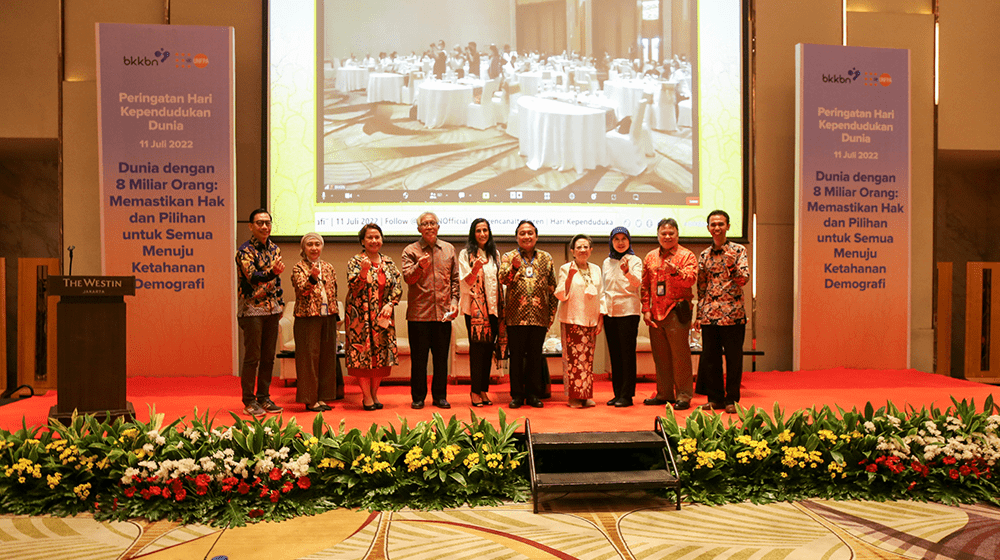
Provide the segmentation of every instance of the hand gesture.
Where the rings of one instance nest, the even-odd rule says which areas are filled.
[[[477,258],[473,263],[472,272],[476,274],[485,266],[486,260],[481,258]]]
[[[426,270],[430,267],[431,263],[431,258],[429,254],[424,254],[418,259],[417,264],[421,269]]]
[[[736,265],[736,256],[735,251],[732,251],[727,248],[724,254],[724,260],[727,268],[734,268]]]
[[[511,264],[512,268],[516,269],[520,268],[521,264],[521,260],[519,255],[515,254],[511,261]]]
[[[360,268],[360,275],[367,281],[369,271],[372,265],[371,262],[367,256],[363,256],[361,259]]]
[[[387,319],[391,317],[393,309],[393,305],[390,303],[386,303],[380,311],[380,317]]]
[[[310,272],[311,276],[318,279],[321,271],[318,263],[312,263],[312,268]]]
[[[643,315],[644,322],[649,326],[654,328],[658,328],[657,324],[652,318],[651,312],[644,312]]]
[[[280,274],[285,270],[285,266],[280,256],[278,256],[272,266],[272,271],[276,274]]]
[[[692,321],[692,327],[696,332],[700,332],[701,330],[701,323],[700,319],[696,318]]]
[[[628,274],[629,272],[629,265],[627,257],[623,257],[621,260],[620,265],[620,269],[622,270],[623,274]]]
[[[572,279],[578,271],[578,269],[576,263],[572,263],[570,267],[567,276],[567,282],[571,281]]]

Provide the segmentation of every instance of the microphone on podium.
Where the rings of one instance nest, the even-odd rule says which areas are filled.
[[[75,246],[76,245],[70,245],[67,249],[69,253],[69,269],[68,276],[72,276],[73,250],[74,252]]]

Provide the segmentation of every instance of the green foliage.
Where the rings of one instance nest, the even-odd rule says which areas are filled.
[[[973,402],[953,400],[953,405],[943,412],[936,408],[901,411],[890,402],[877,410],[869,403],[862,412],[824,407],[797,411],[787,415],[776,403],[771,416],[757,406],[740,410],[737,421],[717,415],[694,412],[681,427],[672,413],[662,421],[664,430],[678,450],[677,459],[685,495],[690,501],[713,504],[748,501],[758,503],[815,498],[881,500],[908,499],[954,503],[988,502],[1000,505],[1000,492],[993,472],[1000,460],[1000,410],[989,396],[980,413]]]
[[[99,519],[149,518],[238,526],[254,520],[279,520],[341,507],[380,509],[407,507],[437,508],[494,503],[504,500],[523,500],[525,484],[517,469],[525,454],[514,446],[515,423],[508,424],[501,410],[499,428],[473,415],[470,423],[436,416],[411,428],[403,418],[399,428],[372,426],[368,431],[332,429],[318,414],[309,433],[293,419],[285,424],[280,417],[247,421],[233,414],[231,426],[214,426],[214,419],[195,413],[190,423],[183,418],[164,426],[162,416],[151,410],[151,422],[99,422],[90,416],[74,417],[67,427],[53,421],[46,427],[24,428],[12,433],[0,430],[0,512],[30,515],[92,513]]]

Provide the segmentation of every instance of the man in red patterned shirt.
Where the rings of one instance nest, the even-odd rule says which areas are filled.
[[[644,321],[649,326],[650,342],[656,371],[657,391],[656,396],[644,400],[645,405],[663,405],[673,402],[675,411],[689,408],[693,390],[689,332],[692,316],[691,302],[692,296],[691,286],[696,282],[697,264],[695,256],[691,251],[679,245],[679,228],[675,219],[665,218],[659,222],[657,229],[659,248],[649,252],[643,262],[641,293],[641,302]]]

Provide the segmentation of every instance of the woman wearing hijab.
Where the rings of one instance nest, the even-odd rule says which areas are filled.
[[[560,322],[563,350],[564,387],[568,397],[569,406],[573,408],[593,407],[593,363],[597,337],[601,330],[601,301],[604,287],[600,267],[588,261],[592,251],[592,238],[581,233],[573,238],[570,245],[574,260],[561,266],[554,294],[560,302],[557,314]]]
[[[336,380],[337,356],[337,326],[338,318],[336,276],[334,266],[320,259],[324,241],[318,233],[310,232],[303,236],[300,243],[302,260],[293,267],[291,279],[296,295],[294,312],[295,318],[293,329],[295,344],[295,360],[297,376],[296,401],[305,404],[306,410],[317,412],[327,411],[333,408],[324,401],[335,399],[337,386]]]
[[[460,310],[464,317],[469,337],[470,378],[471,388],[470,398],[472,406],[479,407],[492,404],[487,391],[492,359],[496,354],[498,358],[502,355],[498,350],[505,345],[506,334],[500,331],[503,324],[503,303],[499,272],[499,255],[487,219],[479,218],[472,222],[466,246],[459,254],[459,272],[461,293]]]
[[[610,255],[604,260],[602,268],[605,287],[601,303],[601,312],[604,316],[604,328],[607,340],[612,369],[612,382],[614,398],[607,402],[608,406],[623,407],[632,406],[636,381],[636,346],[641,309],[640,291],[643,261],[633,252],[629,231],[622,226],[612,230],[609,240]]]

